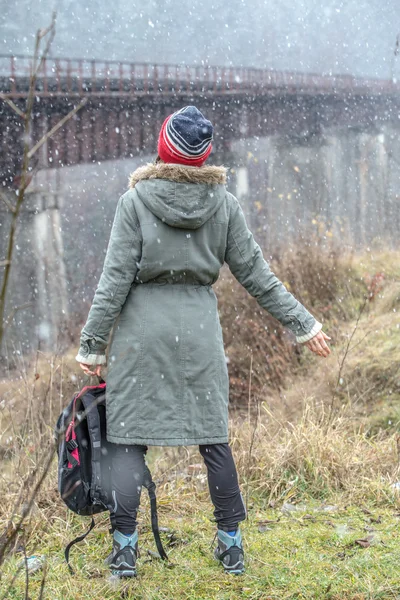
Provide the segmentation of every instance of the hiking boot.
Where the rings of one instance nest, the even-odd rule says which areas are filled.
[[[127,577],[132,577],[136,576],[136,562],[138,554],[138,534],[136,530],[131,536],[123,534],[117,530],[115,530],[113,536],[113,547],[112,552],[105,562],[110,567],[112,575],[122,578]]]
[[[241,532],[238,528],[234,536],[231,536],[225,531],[218,529],[217,535],[218,537],[218,545],[214,552],[215,558],[220,561],[223,565],[225,572],[232,574],[239,575],[244,572],[244,552],[242,542]]]

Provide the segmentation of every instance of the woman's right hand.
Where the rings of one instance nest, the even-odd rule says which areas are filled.
[[[102,365],[88,365],[83,363],[79,363],[80,366],[86,375],[92,376],[96,376],[100,377]],[[90,370],[93,369],[95,370]]]
[[[308,347],[312,352],[322,357],[327,357],[331,352],[331,351],[325,340],[330,340],[331,338],[327,335],[321,330],[321,331],[308,341],[303,344]]]

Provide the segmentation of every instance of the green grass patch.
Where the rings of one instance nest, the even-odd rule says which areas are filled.
[[[168,549],[170,561],[166,563],[150,557],[147,550],[155,550],[148,523],[139,528],[141,556],[138,562],[138,577],[132,581],[113,581],[102,561],[110,551],[111,536],[107,533],[108,523],[104,517],[99,517],[97,527],[85,542],[73,549],[71,561],[77,573],[73,577],[69,574],[63,559],[63,548],[70,539],[84,530],[87,521],[70,514],[47,524],[31,534],[28,549],[46,557],[47,570],[44,600],[96,599],[165,600],[177,599],[192,600],[229,600],[233,598],[293,600],[316,598],[356,600],[396,598],[400,593],[400,578],[398,572],[400,557],[400,516],[394,510],[340,505],[329,506],[311,502],[288,514],[280,508],[260,510],[255,503],[248,519],[242,526],[246,556],[246,573],[239,577],[225,575],[221,567],[212,557],[214,527],[208,518],[211,506],[195,502],[191,513],[172,517],[161,508],[161,524],[174,531],[174,545]],[[16,554],[6,561],[0,587],[2,594],[7,594],[7,600],[19,600],[25,597],[26,580],[23,568],[11,588],[7,589],[23,556]],[[35,599],[39,597],[43,573],[39,572],[29,577],[29,597]],[[168,545],[168,534],[164,534],[164,542]]]

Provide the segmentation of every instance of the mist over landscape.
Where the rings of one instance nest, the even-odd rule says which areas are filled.
[[[86,2],[75,0],[19,0],[18,4],[2,0],[0,6],[1,54],[28,54],[32,52],[36,28],[47,26],[53,8],[58,11],[57,32],[51,51],[52,56],[61,56],[144,62],[188,64],[214,64],[268,68],[280,70],[311,71],[327,74],[338,73],[389,78],[394,67],[394,52],[396,37],[400,27],[398,0],[365,0],[353,1],[323,0],[273,0],[266,2],[255,0],[207,0],[201,3],[185,2],[177,0],[152,0],[145,2],[90,0]]]
[[[208,0],[198,3],[176,0],[16,0],[0,1],[0,600],[232,600],[387,600],[400,599],[400,66],[400,0]]]

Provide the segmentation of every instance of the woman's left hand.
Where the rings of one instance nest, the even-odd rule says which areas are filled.
[[[83,363],[79,363],[80,366],[86,375],[92,376],[96,376],[100,377],[102,366],[103,365],[88,365]],[[95,370],[90,370],[93,369]]]

